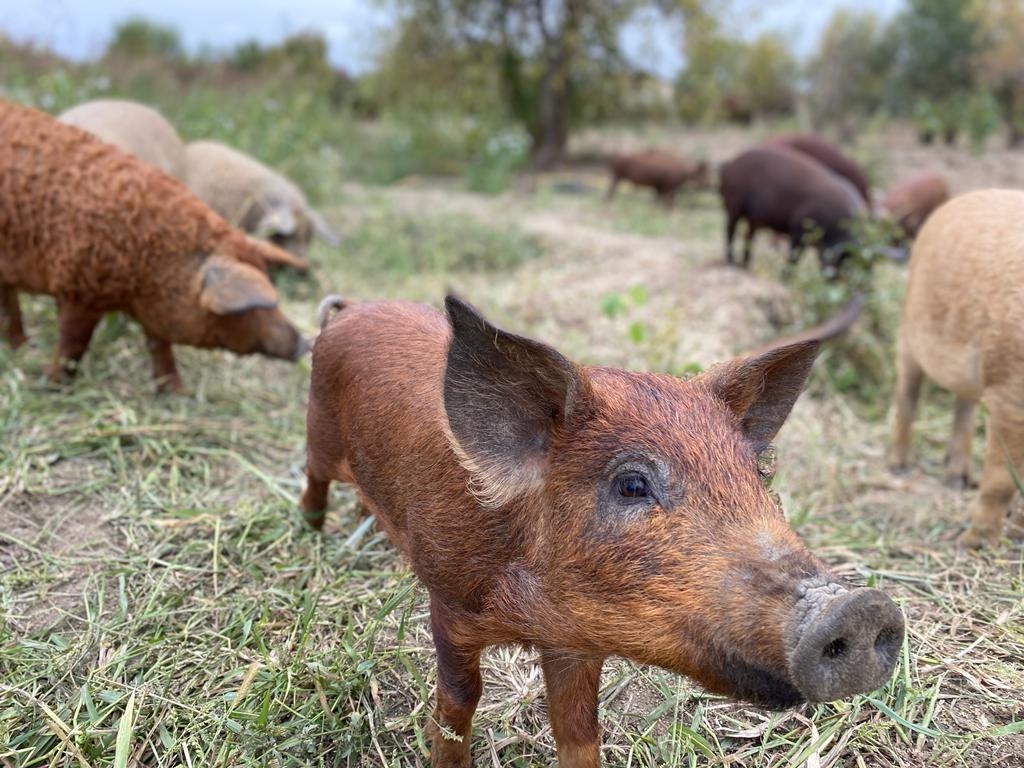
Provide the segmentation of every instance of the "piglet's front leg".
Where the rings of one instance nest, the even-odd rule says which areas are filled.
[[[431,595],[431,625],[438,659],[437,704],[428,728],[431,739],[431,768],[469,768],[472,764],[470,747],[473,716],[482,692],[482,681],[480,671],[480,647],[468,647],[456,644],[455,617],[435,596]]]
[[[565,651],[544,650],[540,656],[547,690],[549,717],[556,742],[559,768],[599,768],[601,735],[597,709],[600,676],[604,657],[584,657]]]
[[[153,375],[156,382],[158,391],[180,394],[184,392],[184,387],[177,370],[172,348],[169,342],[153,337],[146,333],[147,347],[151,356],[153,368]]]
[[[17,348],[27,340],[24,333],[17,291],[9,285],[0,285],[0,328],[12,347]]]
[[[94,310],[70,303],[58,301],[58,316],[59,332],[58,345],[48,372],[48,378],[53,383],[58,383],[74,376],[79,362],[84,355],[103,312]]]

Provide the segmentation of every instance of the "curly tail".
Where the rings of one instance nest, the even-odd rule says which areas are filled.
[[[350,304],[338,294],[330,294],[323,299],[320,303],[318,311],[318,318],[321,331],[333,316],[347,307]]]

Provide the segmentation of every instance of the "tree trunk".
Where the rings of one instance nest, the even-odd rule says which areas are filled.
[[[579,43],[581,0],[565,0],[564,17],[556,33],[549,31],[546,25],[544,0],[536,0],[537,20],[544,42],[544,70],[539,84],[537,96],[537,124],[533,136],[532,156],[534,169],[549,170],[559,165],[564,159],[568,140],[570,71],[572,61]]]
[[[568,120],[567,79],[564,73],[558,72],[549,67],[545,72],[540,83],[538,95],[538,123],[536,132],[533,137],[533,166],[539,170],[549,170],[559,165],[564,159],[568,137]]]

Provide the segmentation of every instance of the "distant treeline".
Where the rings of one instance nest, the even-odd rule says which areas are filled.
[[[542,168],[561,161],[572,129],[607,121],[673,120],[693,123],[742,122],[799,114],[814,126],[852,135],[863,122],[881,115],[913,120],[922,141],[958,141],[962,136],[978,147],[1001,129],[1011,146],[1024,142],[1024,7],[1022,0],[906,0],[905,8],[887,23],[869,11],[837,11],[825,29],[814,54],[805,62],[798,61],[784,37],[770,32],[750,39],[742,35],[727,0],[399,0],[396,27],[371,73],[355,78],[329,65],[325,39],[316,32],[297,34],[272,47],[249,41],[227,51],[206,51],[188,57],[175,30],[138,18],[118,25],[100,61],[88,66],[115,81],[115,91],[135,93],[202,85],[269,88],[304,81],[304,89],[361,118],[387,114],[465,116],[491,124],[516,124],[527,138],[534,163]],[[676,22],[686,66],[672,83],[631,65],[621,50],[621,30],[641,14],[657,23]],[[53,56],[1,43],[0,69],[53,68]]]

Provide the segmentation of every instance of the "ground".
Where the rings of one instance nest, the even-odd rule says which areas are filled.
[[[105,320],[74,384],[54,390],[41,377],[55,340],[52,303],[23,299],[32,343],[0,353],[0,765],[273,765],[420,766],[429,764],[424,737],[435,677],[424,592],[376,526],[362,527],[352,492],[336,486],[324,534],[306,529],[294,503],[303,486],[304,414],[310,366],[183,349],[179,354],[187,396],[154,396],[141,333],[120,317]],[[941,464],[951,413],[949,397],[931,390],[915,433],[916,468],[907,476],[893,477],[883,465],[893,337],[905,275],[900,266],[880,266],[872,306],[849,338],[828,350],[777,442],[777,490],[796,532],[843,577],[886,590],[906,612],[909,636],[894,678],[883,690],[847,701],[773,714],[708,695],[683,678],[619,660],[607,664],[601,695],[605,763],[610,766],[1023,766],[1024,757],[1024,561],[1019,543],[967,555],[953,547],[976,491],[954,491],[941,484]],[[469,195],[452,182],[414,178],[388,188],[345,186],[325,212],[349,238],[337,252],[318,247],[313,280],[284,276],[286,312],[312,335],[318,299],[330,291],[356,298],[401,297],[438,303],[449,286],[470,298],[499,324],[548,341],[577,361],[687,374],[811,322],[833,288],[820,283],[811,257],[783,281],[781,252],[761,239],[751,274],[721,265],[723,217],[713,193],[689,193],[668,213],[641,192],[624,191],[609,205],[600,169],[583,165],[551,176],[523,179],[501,196]],[[503,647],[488,652],[472,750],[478,766],[549,765],[554,757],[537,657],[532,651]],[[946,170],[957,192],[984,185],[1024,185],[1024,155],[913,147],[902,132],[876,132],[858,150],[884,182],[920,167]],[[580,154],[664,141],[721,160],[754,138],[748,130],[709,134],[585,134],[576,147]]]

